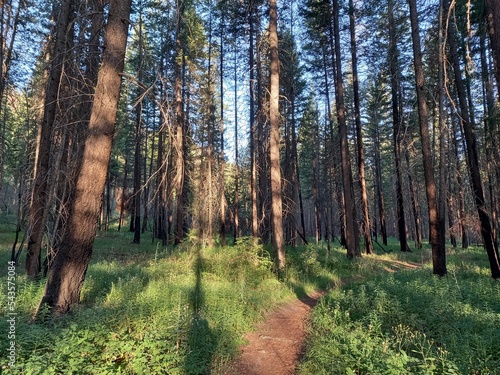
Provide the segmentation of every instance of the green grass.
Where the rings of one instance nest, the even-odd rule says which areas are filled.
[[[449,251],[448,264],[449,275],[441,278],[433,276],[429,265],[417,270],[401,270],[395,273],[383,273],[349,283],[345,288],[332,290],[313,311],[307,350],[299,371],[300,375],[313,374],[500,374],[500,283],[490,278],[486,255],[483,249],[471,248],[466,251]]]
[[[449,257],[449,275],[441,279],[432,276],[428,249],[401,254],[395,240],[390,243],[385,254],[349,260],[337,245],[327,257],[326,244],[287,248],[287,273],[279,280],[273,272],[271,247],[254,244],[251,239],[243,239],[235,246],[206,248],[195,241],[188,241],[175,248],[163,248],[144,236],[142,245],[131,245],[131,233],[111,231],[98,235],[82,293],[82,302],[65,316],[34,323],[30,320],[43,294],[44,280],[33,282],[24,278],[22,264],[17,269],[16,313],[16,368],[8,367],[8,340],[0,339],[0,374],[221,374],[228,362],[238,354],[244,336],[265,313],[279,304],[314,290],[333,288],[314,310],[307,351],[300,369],[300,374],[334,374],[357,373],[371,374],[430,373],[470,373],[493,374],[500,365],[499,303],[500,299],[499,284],[490,279],[484,262],[486,257],[481,250],[458,252]],[[0,335],[5,336],[8,329],[7,314],[7,263],[13,238],[13,225],[0,223],[0,290]],[[425,263],[421,270],[405,270],[399,261]]]
[[[11,374],[198,374],[222,372],[224,365],[238,354],[244,335],[269,309],[294,297],[294,289],[284,282],[279,282],[272,270],[273,264],[268,249],[243,238],[236,246],[205,248],[188,241],[174,249],[161,247],[145,239],[141,245],[131,245],[129,233],[109,232],[98,236],[82,293],[81,304],[73,308],[70,314],[56,319],[33,323],[31,318],[43,294],[44,280],[33,282],[23,276],[22,263],[17,269],[17,281],[16,368],[8,367],[7,339],[0,342],[0,373]],[[7,240],[1,243],[0,262],[5,265],[0,270],[0,289],[6,291],[7,265],[11,237],[7,236]],[[7,295],[2,293],[0,299],[0,314],[3,318],[7,312]],[[292,280],[297,290],[315,289],[314,281],[307,286],[299,280]],[[7,320],[2,318],[0,322],[0,332],[5,337],[8,329]]]

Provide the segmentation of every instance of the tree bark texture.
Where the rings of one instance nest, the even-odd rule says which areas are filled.
[[[271,208],[273,245],[276,252],[277,260],[277,266],[281,271],[285,266],[284,239],[282,221],[282,199],[281,182],[280,159],[280,133],[279,129],[280,125],[279,102],[279,63],[278,44],[277,21],[277,9],[276,0],[270,0],[270,25],[269,29],[270,63],[270,157],[271,166],[270,169],[271,191]]]
[[[344,101],[344,90],[342,74],[342,64],[340,42],[339,7],[338,0],[334,0],[333,4],[334,20],[334,28],[336,67],[336,103],[340,142],[342,178],[344,195],[344,203],[345,211],[344,215],[347,256],[351,258],[361,256],[359,244],[359,231],[356,221],[356,211],[353,187],[353,181],[349,151],[346,117],[346,113]]]
[[[428,109],[426,99],[426,89],[424,73],[422,62],[417,7],[416,0],[408,0],[410,11],[410,19],[412,32],[413,50],[413,57],[415,73],[418,108],[420,136],[422,152],[427,201],[429,221],[430,238],[429,241],[431,245],[433,265],[433,273],[442,276],[447,273],[446,266],[445,241],[445,237],[440,235],[440,231],[444,231],[444,221],[440,221],[438,216],[437,193],[434,175],[434,168],[430,141],[428,117]]]
[[[394,152],[396,175],[396,189],[397,211],[397,224],[401,251],[405,252],[409,250],[407,239],[407,231],[404,210],[404,206],[402,172],[402,165],[401,161],[402,153],[401,149],[402,137],[402,131],[401,127],[402,121],[399,106],[399,87],[398,56],[394,15],[393,10],[394,5],[392,0],[390,0],[388,7],[388,18],[390,43],[389,48],[389,58],[392,105],[393,129]]]
[[[354,4],[353,0],[349,0],[349,9],[350,27],[351,45],[352,67],[354,99],[356,131],[358,166],[359,180],[362,203],[363,219],[364,250],[366,254],[372,254],[374,253],[371,235],[371,230],[369,210],[365,173],[365,161],[362,130],[360,107],[359,88],[357,62],[357,56],[355,14]]]
[[[115,126],[121,82],[121,75],[123,71],[131,5],[131,0],[110,0],[108,20],[105,33],[102,63],[99,71],[84,152],[77,180],[75,197],[70,208],[69,225],[70,230],[66,231],[49,274],[39,309],[45,305],[49,306],[53,314],[63,314],[69,311],[71,305],[78,303],[88,264],[90,260],[96,232],[96,227],[103,195]]]
[[[59,16],[54,49],[52,55],[52,62],[48,79],[44,104],[44,113],[41,125],[39,129],[39,141],[31,203],[29,211],[29,238],[27,250],[25,269],[28,276],[33,278],[37,276],[41,269],[41,246],[46,223],[50,191],[49,180],[49,172],[52,144],[52,133],[58,105],[59,90],[65,56],[67,52],[67,37],[66,33],[72,17],[73,0],[64,0],[61,5]]]

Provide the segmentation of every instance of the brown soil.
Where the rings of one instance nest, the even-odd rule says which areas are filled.
[[[235,362],[225,374],[230,375],[289,375],[294,374],[296,366],[300,358],[306,334],[306,324],[309,311],[315,306],[319,299],[326,292],[316,292],[298,300],[294,300],[272,312],[256,327],[256,331],[246,335],[247,344],[241,348],[242,352]]]

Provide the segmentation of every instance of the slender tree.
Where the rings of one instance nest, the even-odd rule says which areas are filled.
[[[353,186],[353,181],[349,151],[346,117],[346,113],[344,101],[344,89],[342,71],[342,62],[340,42],[340,29],[339,4],[338,0],[333,0],[334,28],[336,71],[335,89],[337,116],[339,131],[341,159],[342,178],[344,195],[344,208],[345,206],[344,216],[347,253],[349,258],[358,257],[361,255],[359,244],[358,229],[356,221],[356,211]]]
[[[42,241],[48,214],[49,197],[51,193],[51,187],[49,181],[49,170],[53,140],[52,135],[58,104],[58,99],[64,60],[67,53],[67,30],[74,16],[73,4],[72,0],[66,0],[61,3],[59,14],[54,47],[52,55],[52,59],[45,96],[43,118],[39,128],[36,164],[29,218],[29,237],[25,268],[27,275],[32,278],[37,276],[41,269],[41,251]]]
[[[353,84],[354,99],[356,132],[357,148],[357,156],[359,180],[362,204],[363,218],[363,227],[364,249],[366,254],[373,254],[373,245],[371,235],[371,230],[367,191],[365,173],[365,161],[362,130],[359,92],[358,69],[358,63],[356,39],[355,9],[353,0],[349,0],[349,9],[351,49]]]
[[[412,31],[413,51],[413,56],[415,73],[419,120],[420,136],[422,147],[422,152],[428,211],[430,236],[430,242],[432,250],[433,268],[433,273],[442,276],[446,274],[445,236],[439,234],[445,232],[445,224],[444,217],[439,219],[437,201],[437,192],[434,177],[434,170],[429,131],[428,112],[426,97],[426,87],[423,67],[422,64],[418,17],[416,0],[408,0],[410,11],[410,18]]]
[[[399,54],[397,47],[396,32],[396,27],[394,17],[394,0],[389,0],[388,5],[388,15],[389,37],[390,41],[389,46],[389,61],[391,88],[393,126],[394,155],[396,174],[396,189],[397,211],[397,224],[401,251],[405,252],[409,250],[407,239],[407,232],[404,208],[402,169],[402,152],[401,147],[403,135],[402,123],[402,119],[400,111],[400,97],[399,92],[400,90],[398,58]]]
[[[276,0],[269,0],[270,8],[269,38],[270,58],[270,125],[270,154],[271,168],[270,173],[272,201],[271,207],[273,242],[273,246],[276,252],[278,269],[283,271],[285,264],[284,239],[282,221],[282,202],[280,160],[280,135],[279,94],[279,62],[278,43],[277,20],[277,7]]]

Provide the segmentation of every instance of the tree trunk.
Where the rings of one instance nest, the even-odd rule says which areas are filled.
[[[353,187],[353,181],[349,151],[348,136],[345,107],[344,102],[344,91],[342,71],[342,64],[340,42],[340,35],[339,0],[333,0],[334,24],[335,51],[336,63],[336,104],[340,142],[342,178],[344,195],[344,204],[345,210],[344,214],[347,255],[350,258],[361,256],[359,244],[359,232],[356,221],[356,211]]]
[[[175,179],[176,201],[176,217],[175,244],[179,244],[184,237],[184,189],[186,169],[186,162],[184,156],[185,135],[184,102],[183,81],[184,55],[181,37],[184,11],[183,2],[178,4],[177,14],[176,37],[176,53],[177,59],[175,67],[175,113],[176,121],[175,140],[176,164]]]
[[[413,178],[411,171],[409,152],[407,148],[404,152],[405,154],[405,158],[408,171],[408,181],[410,194],[410,198],[412,206],[412,211],[414,219],[416,243],[417,243],[417,248],[420,249],[422,248],[422,234],[420,214],[420,210],[418,197],[418,193],[415,189]]]
[[[220,38],[220,111],[220,133],[221,131],[220,140],[221,146],[220,157],[221,179],[220,192],[220,227],[219,232],[220,236],[221,246],[226,246],[226,214],[225,210],[226,206],[225,191],[225,175],[224,132],[225,132],[224,125],[224,76],[223,72],[224,66],[224,41],[223,37],[224,33],[224,16],[223,14],[221,19]]]
[[[413,57],[415,73],[418,108],[420,134],[424,171],[429,221],[430,239],[429,239],[432,249],[433,273],[443,277],[447,272],[446,267],[445,236],[439,233],[445,231],[444,224],[444,217],[440,218],[438,214],[437,193],[434,175],[433,157],[432,157],[430,140],[428,118],[428,111],[426,99],[426,89],[424,73],[422,64],[418,17],[416,0],[408,0],[410,11],[410,18],[412,31],[413,51]]]
[[[450,56],[453,67],[455,83],[459,99],[460,113],[460,120],[464,133],[466,146],[467,162],[472,187],[474,195],[474,199],[480,222],[481,228],[481,233],[490,264],[491,274],[494,279],[500,278],[500,263],[497,245],[494,241],[492,227],[485,202],[481,172],[476,144],[476,137],[474,131],[474,125],[470,120],[468,107],[466,97],[466,91],[462,80],[462,76],[453,27],[451,23],[447,27]],[[449,0],[446,0],[446,8],[449,9]]]
[[[387,246],[387,230],[385,218],[385,206],[383,193],[382,176],[382,171],[380,149],[380,139],[378,125],[377,126],[374,143],[375,161],[375,188],[377,200],[378,213],[383,244]]]
[[[133,224],[134,233],[133,244],[140,244],[141,226],[141,148],[142,116],[142,99],[140,99],[135,109],[136,113],[135,140],[134,165],[134,182],[133,203],[134,207],[133,214],[134,226]],[[138,82],[142,82],[140,77]],[[141,75],[139,72],[139,78]]]
[[[270,59],[270,152],[270,159],[271,165],[270,169],[271,191],[271,206],[272,228],[273,245],[277,258],[277,266],[279,270],[283,270],[285,266],[285,258],[282,219],[282,202],[280,160],[280,133],[279,129],[280,125],[279,102],[279,63],[278,44],[277,21],[277,9],[276,0],[270,0],[270,16],[269,37]]]
[[[56,115],[60,82],[63,70],[63,66],[64,58],[67,52],[67,37],[66,33],[71,20],[73,11],[72,6],[72,0],[66,0],[62,2],[58,20],[58,24],[51,68],[50,70],[44,105],[44,113],[41,125],[39,128],[39,142],[36,167],[34,179],[29,218],[29,238],[26,259],[25,269],[28,276],[32,278],[36,277],[41,269],[41,246],[47,218],[50,190],[48,178],[52,144],[52,135],[54,123]]]
[[[237,84],[238,80],[237,69],[238,65],[236,59],[236,53],[235,53],[234,70],[234,131],[235,153],[235,176],[234,205],[234,220],[234,243],[236,244],[237,240],[239,236],[239,160],[238,137],[238,86]],[[252,219],[253,217],[253,194],[252,196]],[[253,230],[253,219],[252,222],[252,236],[254,235]],[[251,172],[253,177],[253,169]],[[235,52],[236,52],[236,45],[235,47]],[[252,154],[251,156],[252,160],[253,158]]]
[[[251,210],[252,214],[251,221],[251,231],[252,237],[257,238],[258,234],[258,220],[257,197],[257,168],[256,135],[256,127],[255,104],[256,97],[255,92],[255,74],[254,51],[255,53],[254,44],[254,16],[253,3],[250,5],[249,26],[250,39],[249,44],[249,57],[250,79],[249,85],[250,91],[250,96],[249,100],[250,104],[250,147],[251,169],[251,179],[250,183],[251,193]]]
[[[359,87],[357,65],[357,53],[355,23],[355,12],[353,0],[349,0],[349,9],[350,27],[351,45],[352,67],[355,114],[357,145],[358,167],[360,189],[362,202],[363,218],[363,226],[364,248],[366,254],[372,254],[374,253],[371,235],[370,215],[369,214],[368,198],[365,175],[365,164],[363,140],[360,109]]]
[[[75,197],[70,207],[69,226],[70,230],[66,231],[49,273],[43,296],[37,312],[45,305],[49,306],[53,314],[63,314],[69,311],[71,305],[78,303],[86,272],[91,255],[96,232],[96,225],[100,209],[111,151],[120,91],[121,75],[123,71],[131,5],[131,0],[110,0],[110,5],[104,40],[103,57],[96,87],[84,152],[77,180]]]
[[[397,211],[397,223],[401,252],[409,251],[407,240],[407,232],[404,211],[403,189],[401,157],[402,157],[401,147],[402,139],[401,118],[399,106],[399,74],[398,55],[395,24],[393,10],[393,0],[390,0],[388,7],[388,18],[390,45],[389,48],[389,57],[391,89],[392,105],[393,129],[394,152],[396,175],[396,189]]]

